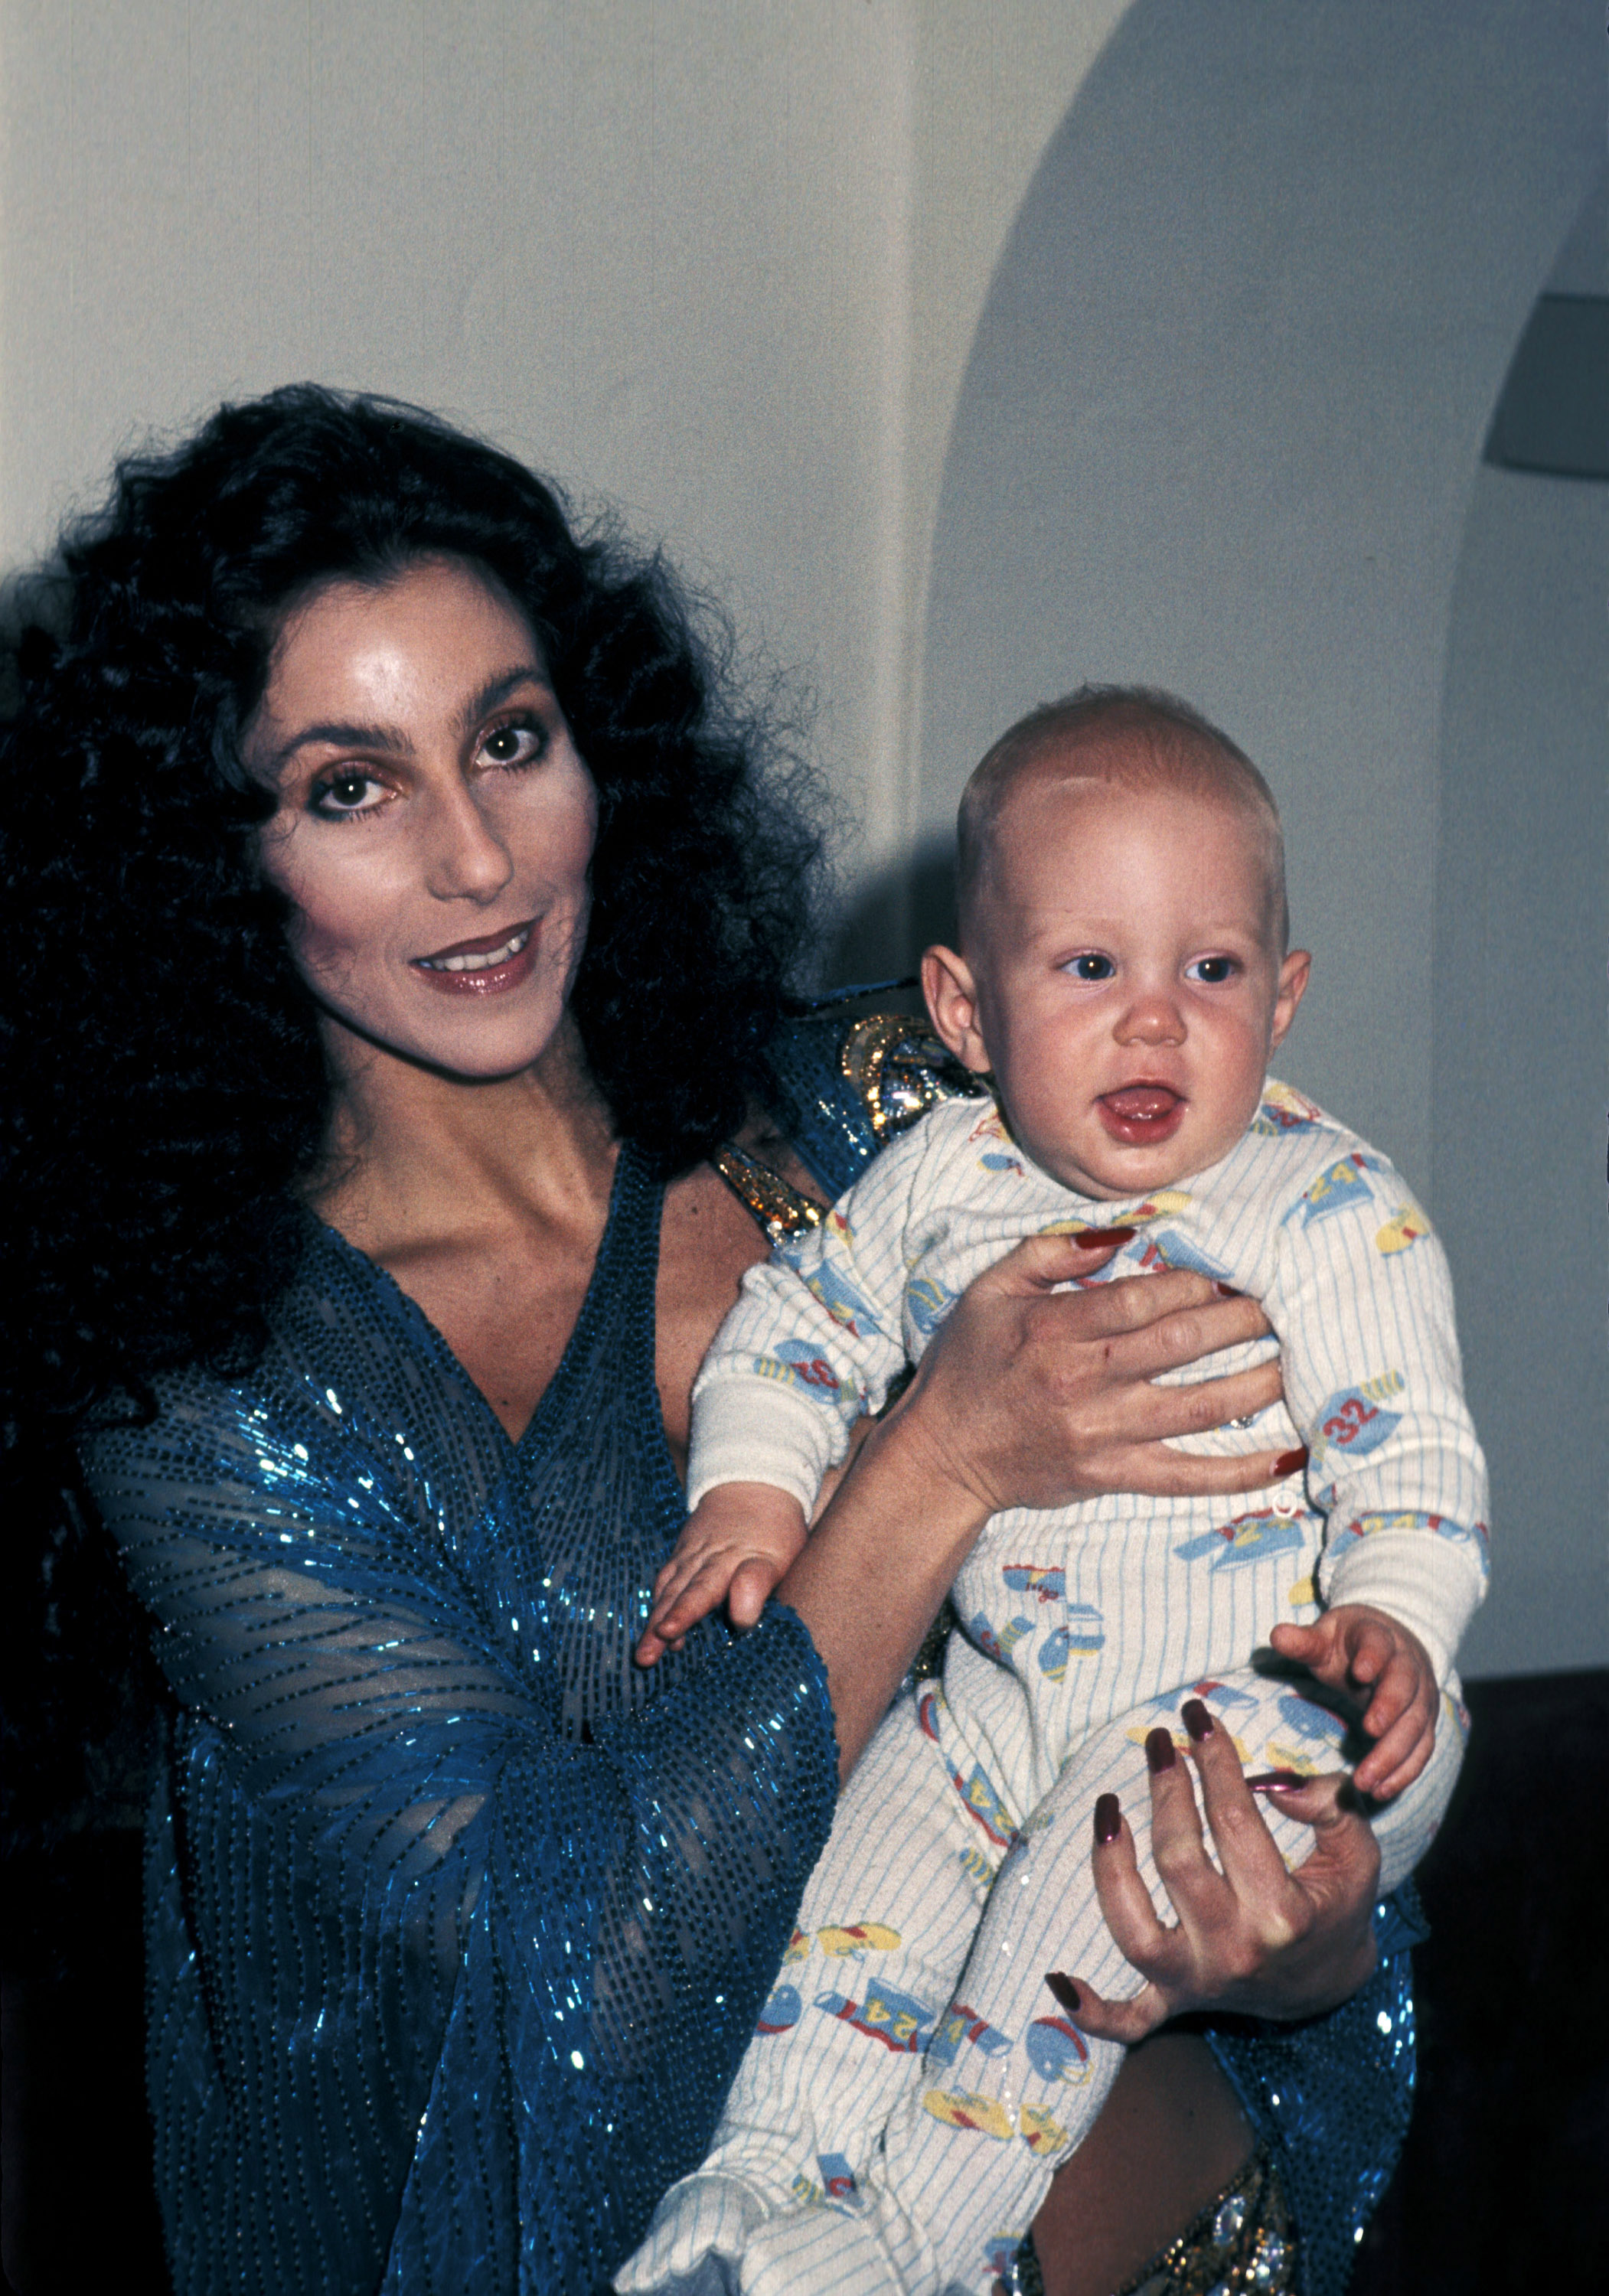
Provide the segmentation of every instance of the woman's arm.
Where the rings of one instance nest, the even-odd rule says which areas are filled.
[[[521,1537],[520,1502],[488,1414],[453,1408],[418,1375],[375,1382],[388,1415],[280,1358],[246,1388],[191,1374],[166,1383],[159,1418],[90,1445],[91,1483],[135,1587],[160,1625],[157,1650],[176,1699],[174,1839],[182,1846],[164,1964],[226,2037],[216,2096],[203,2050],[197,2127],[222,2118],[297,2157],[316,2155],[327,2094],[364,2096],[338,2183],[315,2193],[316,2228],[346,2218],[367,2230],[342,2268],[354,2285],[404,2284],[472,2280],[496,2257],[497,2285],[594,2286],[630,2247],[663,2186],[698,2160],[786,1940],[798,1898],[831,1823],[836,1758],[823,1673],[797,1620],[777,1614],[634,1713],[599,1721],[582,1744],[562,1730],[538,1586],[512,1620],[484,1597],[495,1551]],[[508,2246],[521,2241],[541,2252],[517,2272]],[[275,2038],[292,2014],[295,2046]]]
[[[1272,1452],[1216,1458],[1171,1450],[1168,1440],[1265,1408],[1280,1392],[1277,1363],[1187,1386],[1154,1386],[1156,1376],[1265,1332],[1268,1325],[1254,1301],[1221,1295],[1206,1278],[1178,1271],[1071,1292],[1054,1289],[1106,1263],[1112,1250],[1086,1250],[1073,1236],[1032,1237],[973,1283],[944,1325],[899,1403],[873,1431],[777,1593],[803,1618],[826,1668],[845,1775],[864,1750],[986,1519],[1009,1505],[1053,1506],[1107,1490],[1232,1492],[1260,1487],[1285,1471]]]

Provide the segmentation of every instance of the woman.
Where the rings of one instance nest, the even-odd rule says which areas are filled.
[[[723,713],[662,575],[571,538],[552,496],[519,466],[407,410],[300,389],[220,414],[171,459],[126,465],[107,517],[70,541],[59,643],[30,637],[7,760],[13,1188],[26,1210],[8,1422],[79,1439],[89,1492],[150,1614],[169,1700],[149,1858],[150,2066],[160,2191],[176,2287],[595,2288],[631,2247],[661,2188],[696,2161],[776,1964],[833,1800],[989,1513],[1093,1488],[1244,1488],[1272,1463],[1174,1458],[1163,1439],[1269,1401],[1266,1372],[1178,1391],[1147,1380],[1262,1328],[1257,1310],[1183,1275],[1051,1299],[1078,1247],[1042,1240],[977,1285],[899,1409],[872,1434],[767,1618],[735,1644],[714,1627],[648,1680],[629,1663],[654,1569],[675,1535],[691,1375],[764,1235],[708,1156],[784,1218],[811,1185],[777,1119],[832,1188],[875,1129],[801,1030],[778,1032],[806,841],[752,778],[754,734]],[[1372,1965],[1366,1833],[1316,1795],[1324,1850],[1295,1883],[1277,1865],[1233,1762],[1203,1773],[1229,1879],[1205,1860],[1183,1773],[1158,1781],[1159,1820],[1176,1838],[1178,1933],[1134,1904],[1121,1859],[1104,1867],[1115,1929],[1153,1982],[1112,2030],[1215,1999],[1301,2011],[1340,1999]],[[1216,2079],[1199,2055],[1152,2086],[1153,2108]]]

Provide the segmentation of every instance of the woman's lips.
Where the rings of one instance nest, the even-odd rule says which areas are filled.
[[[450,996],[486,996],[515,987],[529,978],[534,968],[538,934],[536,921],[530,920],[447,947],[412,961],[414,968],[434,989]]]
[[[1096,1103],[1104,1129],[1112,1139],[1123,1145],[1145,1146],[1164,1143],[1178,1129],[1187,1104],[1183,1096],[1163,1084],[1139,1082],[1100,1096]]]

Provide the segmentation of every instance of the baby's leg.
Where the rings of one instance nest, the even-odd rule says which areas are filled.
[[[1109,1997],[1133,1995],[1140,1982],[1108,1931],[1094,1890],[1089,1858],[1093,1806],[1103,1792],[1118,1795],[1133,1833],[1140,1871],[1164,1920],[1173,1919],[1152,1854],[1145,1739],[1152,1728],[1178,1726],[1178,1694],[1171,1693],[1096,1731],[1072,1755],[1001,1866],[952,2006],[928,2051],[921,2084],[900,2100],[868,2182],[867,2202],[909,2226],[902,2254],[925,2259],[925,2273],[910,2271],[909,2286],[987,2292],[1037,2213],[1054,2170],[1093,2128],[1124,2054],[1122,2049],[1080,2034],[1043,1985],[1047,1971],[1076,1972]],[[1344,1766],[1344,1726],[1289,1684],[1245,1672],[1194,1689],[1235,1741],[1249,1770],[1285,1767],[1332,1770]],[[1449,1701],[1427,1771],[1375,1820],[1383,1848],[1382,1894],[1403,1879],[1433,1833],[1461,1762],[1463,1733]],[[1312,1831],[1273,1808],[1266,1813],[1278,1848],[1293,1866],[1311,1851]]]
[[[646,2242],[614,2280],[621,2296],[674,2291],[712,2296],[731,2290],[904,2296],[903,2270],[861,2199],[866,2169],[899,2097],[920,2076],[924,2052],[950,1996],[984,1903],[991,1862],[978,1853],[985,1836],[948,1775],[932,1738],[931,1692],[927,1728],[908,1694],[894,1706],[844,1792],[828,1844],[806,1890],[791,1946],[742,2065],[709,2154],[661,2203]],[[1016,1819],[996,1804],[986,1815],[997,1830],[1007,1833]]]

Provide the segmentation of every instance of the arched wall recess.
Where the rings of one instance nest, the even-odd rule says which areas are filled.
[[[1526,0],[1471,0],[1454,38],[1431,0],[1137,0],[1088,78],[1042,162],[995,277],[959,399],[937,521],[926,631],[921,794],[928,900],[964,775],[989,739],[1023,709],[1087,677],[1146,680],[1179,689],[1227,726],[1269,772],[1287,816],[1296,937],[1317,951],[1316,983],[1280,1068],[1390,1150],[1468,1259],[1435,1130],[1437,842],[1443,674],[1464,527],[1503,377],[1601,153],[1598,30],[1585,15]],[[1474,1648],[1483,1671],[1582,1663],[1605,1654],[1602,1604],[1581,1604],[1554,1636],[1503,1579]],[[1564,1556],[1600,1536],[1577,1484],[1538,1490],[1498,1533]],[[1474,1377],[1496,1340],[1480,1309],[1465,1316]],[[1548,614],[1547,600],[1514,587],[1515,630]],[[1539,997],[1530,1024],[1543,1037],[1551,1026]]]
[[[1535,1671],[1604,1662],[1609,1649],[1605,1531],[1609,1505],[1609,1359],[1605,1342],[1605,956],[1609,948],[1609,663],[1604,643],[1604,599],[1609,592],[1609,485],[1599,439],[1609,373],[1592,346],[1609,317],[1609,173],[1601,177],[1520,336],[1470,503],[1452,595],[1441,720],[1433,1011],[1432,1201],[1456,1270],[1469,1393],[1491,1461],[1499,1595],[1471,1631],[1473,1671]]]

